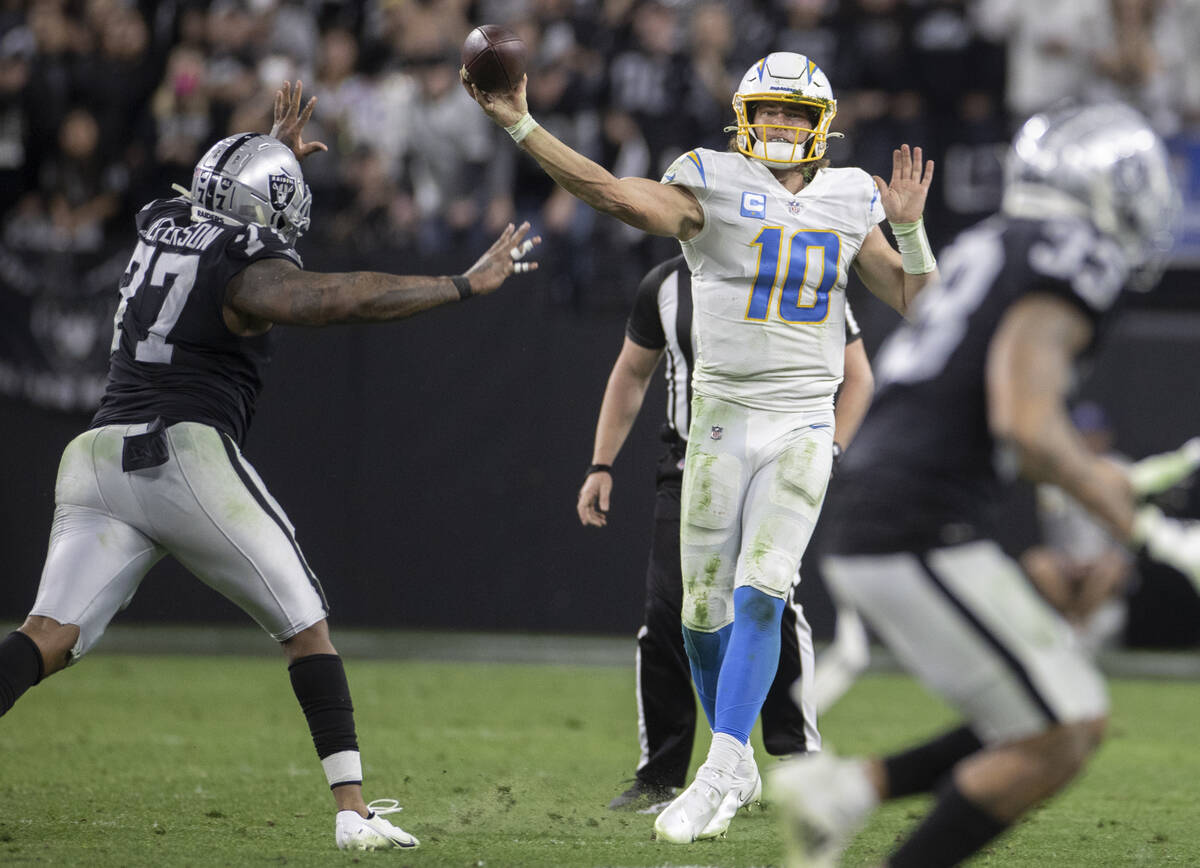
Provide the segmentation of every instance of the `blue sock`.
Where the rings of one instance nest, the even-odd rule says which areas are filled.
[[[682,628],[684,644],[686,649],[695,686],[710,728],[715,725],[718,678],[733,628],[731,623],[715,632],[706,632],[691,630],[685,626]]]
[[[750,587],[740,587],[733,592],[735,617],[732,633],[721,669],[717,696],[714,733],[726,733],[746,743],[777,671],[781,647],[780,624],[784,601]]]

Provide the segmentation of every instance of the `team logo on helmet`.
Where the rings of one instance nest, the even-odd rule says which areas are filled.
[[[292,201],[297,189],[297,180],[285,172],[273,173],[269,175],[269,188],[271,205],[276,210],[282,210]]]

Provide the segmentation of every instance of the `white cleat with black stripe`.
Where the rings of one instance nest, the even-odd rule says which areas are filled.
[[[377,799],[367,805],[369,816],[365,818],[353,810],[341,811],[336,814],[335,832],[337,847],[342,850],[374,850],[400,848],[415,848],[420,844],[417,838],[384,819],[382,815],[402,811],[397,801],[393,799]]]

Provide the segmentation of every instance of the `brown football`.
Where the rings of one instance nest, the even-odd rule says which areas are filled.
[[[519,83],[525,72],[526,48],[522,40],[510,30],[498,25],[482,25],[472,30],[464,42],[461,54],[462,63],[471,82],[483,91],[490,92],[511,90]]]

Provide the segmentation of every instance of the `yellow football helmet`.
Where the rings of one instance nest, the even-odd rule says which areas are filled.
[[[732,102],[736,120],[736,145],[739,152],[772,168],[784,169],[821,159],[826,150],[830,124],[837,112],[837,105],[827,78],[817,65],[806,56],[791,52],[774,52],[759,60],[749,69],[739,85]],[[797,131],[795,142],[768,142],[760,140],[757,130],[765,125],[751,124],[755,102],[783,102],[803,106],[810,110],[813,128],[775,125],[769,127]]]

